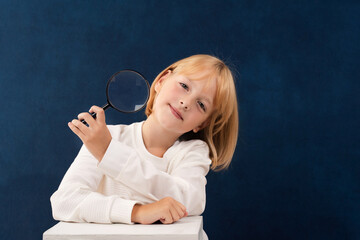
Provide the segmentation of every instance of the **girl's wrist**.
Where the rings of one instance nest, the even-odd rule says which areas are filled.
[[[131,218],[131,222],[138,223],[140,223],[139,216],[138,216],[139,214],[138,213],[141,206],[140,204],[135,204],[132,211]]]

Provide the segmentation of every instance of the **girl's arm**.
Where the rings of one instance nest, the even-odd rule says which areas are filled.
[[[69,125],[70,129],[83,141],[82,154],[78,156],[76,160],[65,176],[59,189],[51,198],[54,218],[59,220],[72,221],[103,222],[123,222],[128,223],[133,222],[146,223],[151,223],[159,220],[165,223],[171,223],[187,215],[185,206],[179,202],[169,197],[166,197],[150,204],[145,205],[135,204],[138,202],[125,200],[115,196],[104,196],[96,192],[97,187],[102,176],[95,167],[103,157],[111,141],[111,135],[105,123],[105,115],[103,109],[93,105],[89,112],[96,112],[97,116],[96,120],[91,117],[89,113],[82,113],[78,115],[79,119],[85,119],[89,126],[87,127],[78,120],[74,119]],[[126,152],[118,151],[120,157],[126,156]],[[84,172],[84,177],[79,173]],[[89,180],[96,181],[91,183]],[[107,167],[112,168],[112,166]]]
[[[118,141],[112,139],[104,156],[98,166],[109,176],[116,180],[121,182],[154,201],[158,201],[166,197],[170,197],[183,204],[186,208],[189,215],[199,215],[204,211],[206,198],[205,193],[206,178],[205,177],[208,172],[211,161],[209,158],[209,151],[205,142],[198,140],[194,140],[181,143],[179,151],[183,154],[173,153],[173,160],[169,165],[168,173],[157,169],[152,163],[142,159],[132,148]]]
[[[131,217],[133,206],[139,202],[128,200],[126,200],[114,195],[112,196],[105,196],[97,192],[96,191],[103,176],[103,174],[97,167],[98,162],[83,145],[78,155],[66,173],[57,191],[50,198],[54,220],[81,222],[114,223],[114,222],[131,223]]]

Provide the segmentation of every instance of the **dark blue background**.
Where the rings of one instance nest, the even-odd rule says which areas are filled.
[[[92,104],[101,105],[105,103],[105,87],[107,79],[115,72],[125,68],[135,69],[143,73],[151,82],[158,73],[174,61],[198,53],[214,54],[228,62],[236,71],[236,81],[239,104],[240,126],[238,146],[229,170],[221,173],[210,173],[208,177],[206,210],[204,214],[204,228],[211,239],[360,239],[360,183],[359,108],[360,4],[343,1],[75,1],[1,1],[0,6],[0,100],[1,104],[0,125],[0,239],[41,239],[42,233],[56,223],[52,218],[49,197],[57,188],[64,174],[79,150],[82,142],[67,128],[67,122],[79,113],[88,110]],[[145,118],[144,112],[127,116],[110,109],[107,113],[107,124],[130,123]]]

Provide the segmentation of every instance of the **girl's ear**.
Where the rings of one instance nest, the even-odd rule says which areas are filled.
[[[192,130],[194,131],[192,132],[196,133],[202,129],[201,127],[198,127]]]
[[[164,80],[168,78],[170,76],[171,72],[171,70],[167,70],[167,71],[163,73],[163,74],[158,80],[155,84],[155,91],[157,94],[160,90],[163,84]]]
[[[204,121],[201,125],[193,129],[193,132],[196,133],[206,127],[210,122],[210,118],[208,118],[208,119]]]

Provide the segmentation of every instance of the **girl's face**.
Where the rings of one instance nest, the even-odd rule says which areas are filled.
[[[184,75],[171,73],[170,71],[159,80],[154,87],[157,94],[154,102],[153,111],[154,116],[164,129],[181,135],[192,130],[196,132],[206,126],[206,121],[213,111],[213,103],[216,91],[216,83],[215,79],[210,81],[206,79],[196,80],[192,80],[188,77]]]

